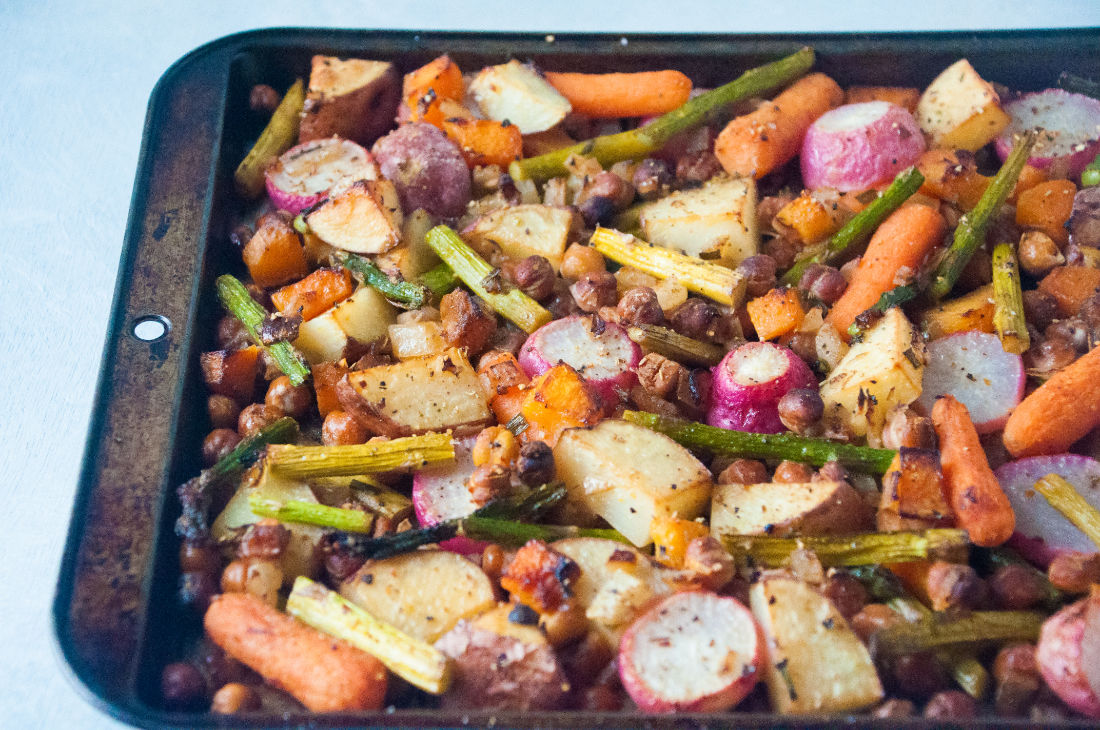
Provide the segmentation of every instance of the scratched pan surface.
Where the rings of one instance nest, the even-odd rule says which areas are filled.
[[[185,56],[164,74],[151,98],[94,411],[53,611],[57,640],[70,670],[91,701],[118,719],[141,726],[215,727],[228,723],[215,715],[169,713],[158,704],[159,668],[178,657],[202,630],[198,619],[175,604],[178,544],[171,528],[178,513],[173,487],[198,472],[201,440],[208,430],[198,353],[212,348],[212,330],[221,313],[211,290],[216,273],[241,269],[227,238],[233,222],[243,214],[231,192],[232,172],[263,124],[247,112],[248,89],[261,81],[284,90],[296,76],[306,77],[313,53],[392,60],[405,72],[446,51],[467,70],[515,57],[534,60],[544,69],[602,71],[671,67],[687,72],[700,87],[721,84],[748,68],[810,44],[818,51],[818,68],[846,84],[927,85],[937,72],[964,55],[989,78],[1025,91],[1049,87],[1063,70],[1100,79],[1099,30],[984,33],[732,36],[657,36],[436,33],[279,29],[240,34],[210,43]],[[486,725],[537,727],[676,727],[735,723],[743,727],[792,727],[793,719],[764,714],[732,714],[645,718],[627,713],[460,713],[421,708],[395,709],[381,713],[340,715],[280,714],[233,718],[235,726],[437,726]],[[134,324],[149,317],[167,327],[166,335],[150,343],[134,336]],[[827,721],[855,727],[887,726],[863,717],[830,717]],[[1007,727],[1011,721],[969,722],[972,727]],[[888,722],[888,726],[925,726],[921,720]],[[827,718],[806,718],[804,724],[824,724]],[[1060,727],[1088,727],[1092,724],[1067,722]]]

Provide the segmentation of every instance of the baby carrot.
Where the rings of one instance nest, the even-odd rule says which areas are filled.
[[[374,657],[301,623],[271,607],[254,595],[243,593],[228,593],[216,597],[205,614],[204,627],[211,639],[231,656],[259,673],[268,682],[284,689],[309,709],[316,712],[379,709],[383,703],[387,687],[387,674],[384,666]]]
[[[1015,528],[1015,513],[990,467],[967,408],[951,395],[945,395],[936,400],[932,413],[933,426],[939,439],[941,454],[941,463],[952,506],[955,511],[959,527],[967,530],[972,543],[989,548],[1002,544],[1010,538]]]
[[[858,315],[875,304],[884,293],[913,278],[921,262],[932,249],[942,241],[946,226],[944,219],[937,211],[926,205],[904,205],[888,217],[874,233],[846,291],[830,310],[827,319],[846,340],[849,327]]]
[[[1003,440],[1005,447],[1016,458],[1046,454],[1055,454],[1067,451],[1070,446],[1100,424],[1100,361],[1100,348],[1095,348],[1067,367],[1057,372],[1046,382],[1022,401],[1010,416],[1005,426]]]
[[[751,176],[758,179],[778,168],[796,156],[808,127],[820,116],[843,102],[844,92],[831,77],[816,72],[803,78],[753,112],[734,119],[721,132],[715,142],[715,155],[728,173],[740,176]]]
[[[684,73],[673,70],[629,73],[610,73],[602,74],[546,72],[545,76],[548,82],[570,101],[574,112],[592,117],[603,118],[637,117],[663,114],[677,108],[688,100],[692,87],[692,82]]]

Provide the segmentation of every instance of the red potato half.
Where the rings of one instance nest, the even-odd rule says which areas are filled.
[[[916,120],[905,108],[883,101],[871,101],[841,106],[825,113],[812,124],[804,137],[801,153],[801,167],[805,186],[810,189],[833,188],[842,192],[864,190],[892,179],[902,170],[914,164],[925,150],[925,139]]]
[[[993,334],[977,331],[967,331],[931,341],[926,348],[928,361],[923,372],[921,394],[918,401],[926,413],[931,413],[936,398],[945,394],[951,394],[966,406],[979,434],[991,433],[1001,428],[1024,395],[1026,376],[1022,358],[1018,355],[1005,352],[998,337]]]
[[[689,591],[672,595],[657,604],[633,623],[622,637],[618,658],[618,667],[623,686],[641,710],[652,713],[691,712],[720,712],[735,706],[750,692],[757,682],[763,656],[764,638],[750,610],[736,599],[700,591]]]
[[[1044,622],[1036,652],[1036,659],[1043,677],[1050,689],[1071,708],[1093,718],[1100,718],[1100,655],[1100,649],[1097,645],[1100,640],[1100,597],[1090,597],[1065,607]]]
[[[1034,489],[1034,485],[1040,478],[1052,473],[1060,475],[1072,484],[1089,503],[1100,509],[1100,462],[1084,456],[1073,454],[1029,457],[1005,464],[996,470],[995,474],[1003,490],[1011,502],[1016,518],[1015,532],[1008,544],[1016,549],[1030,561],[1045,567],[1060,553],[1066,551],[1095,552],[1097,548],[1088,537],[1056,510]]]
[[[411,496],[416,517],[421,526],[431,526],[448,519],[467,517],[479,507],[473,500],[465,482],[474,469],[472,451],[476,436],[454,440],[455,460],[452,464],[418,470],[414,476]],[[440,548],[461,554],[472,554],[481,552],[488,543],[459,536],[440,543]]]
[[[471,198],[471,178],[469,169],[459,147],[441,130],[430,124],[417,122],[403,125],[376,141],[372,149],[382,174],[397,186],[403,210],[410,212],[421,208],[434,215],[444,217],[456,217],[462,214]]]
[[[1100,151],[1100,100],[1059,89],[1048,89],[1043,91],[1024,95],[1004,106],[1012,120],[995,143],[996,151],[1003,161],[1012,150],[1014,136],[1026,130],[1037,128],[1042,130],[1028,161],[1031,166],[1050,171],[1052,177],[1065,176],[1075,179]]]
[[[641,359],[641,348],[630,339],[625,329],[614,323],[608,323],[590,316],[571,316],[550,322],[537,330],[527,339],[519,353],[518,362],[528,377],[534,378],[561,363],[572,366],[607,402],[614,403],[621,399],[619,394],[628,392],[637,380],[636,369]]]
[[[778,402],[790,390],[798,388],[818,389],[817,380],[806,364],[788,348],[768,342],[749,342],[728,353],[715,369],[710,406],[707,419],[709,425],[735,430],[758,433],[780,433],[786,430],[779,417]]]
[[[360,179],[373,180],[378,178],[379,172],[372,156],[365,148],[353,142],[334,137],[299,144],[281,155],[266,175],[266,187],[269,197],[277,208],[296,214],[317,204],[332,191],[337,190],[344,184]]]

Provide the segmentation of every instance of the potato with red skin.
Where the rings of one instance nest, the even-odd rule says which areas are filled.
[[[372,148],[372,153],[384,177],[392,181],[398,190],[403,209],[410,212],[421,207],[432,214],[443,217],[456,217],[462,214],[471,198],[471,176],[460,149],[441,130],[428,123],[405,124],[377,141]]]

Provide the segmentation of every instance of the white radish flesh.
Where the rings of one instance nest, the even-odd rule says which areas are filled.
[[[706,422],[712,426],[757,433],[780,433],[786,430],[779,417],[778,402],[790,390],[798,388],[817,389],[818,383],[806,363],[789,349],[769,342],[749,342],[727,354],[715,369],[710,408]]]
[[[454,441],[455,461],[451,464],[418,470],[414,477],[411,495],[416,516],[420,526],[431,526],[446,520],[468,516],[478,508],[465,482],[474,469],[472,451],[476,436]],[[439,544],[441,548],[462,554],[480,553],[488,543],[459,536]]]
[[[883,101],[872,101],[841,106],[822,115],[810,127],[804,139],[801,154],[801,166],[804,183],[809,189],[832,188],[841,191],[864,190],[892,179],[897,173],[915,163],[925,149],[924,137],[916,120],[905,108]]]
[[[378,179],[378,170],[372,156],[365,148],[352,142],[334,137],[327,139],[315,140],[298,145],[284,153],[266,174],[266,187],[269,196],[276,207],[296,214],[318,203],[334,190],[360,179],[373,180]]]
[[[1023,397],[1026,379],[1022,358],[1018,355],[1005,352],[998,337],[993,334],[976,331],[968,331],[931,341],[926,348],[928,361],[923,373],[921,394],[917,402],[929,414],[937,397],[950,393],[967,408],[979,434],[990,433],[1003,427],[1009,416]]]
[[[1028,162],[1031,166],[1049,171],[1052,177],[1060,176],[1075,177],[1100,153],[1100,100],[1058,89],[1049,89],[1025,95],[1003,106],[1012,121],[995,143],[998,154],[1003,161],[1012,150],[1014,136],[1030,129],[1042,129]]]
[[[1089,538],[1048,503],[1034,488],[1034,483],[1051,472],[1062,476],[1093,506],[1100,508],[1100,462],[1074,453],[1050,456],[1039,456],[1022,459],[1002,465],[995,473],[1000,485],[1012,504],[1016,518],[1015,532],[1009,544],[1031,561],[1045,567],[1059,553],[1067,551],[1095,552],[1097,547]]]
[[[689,591],[675,594],[663,600],[634,622],[623,636],[620,646],[618,665],[623,686],[640,709],[646,712],[667,713],[679,711],[718,712],[731,708],[746,696],[757,682],[764,643],[760,630],[751,612],[735,599],[701,591]]]
[[[522,347],[518,357],[519,365],[529,377],[533,378],[562,363],[569,365],[579,372],[590,385],[607,401],[612,403],[620,400],[620,394],[626,394],[636,382],[636,369],[641,357],[641,350],[621,326],[588,316],[571,316],[548,323],[532,334]]]

